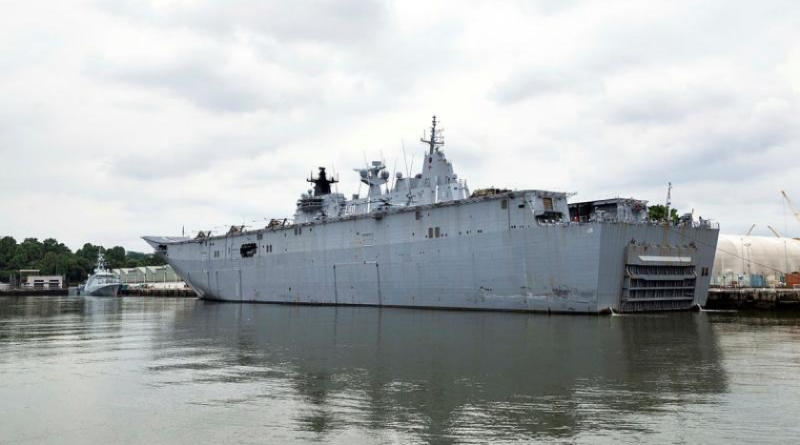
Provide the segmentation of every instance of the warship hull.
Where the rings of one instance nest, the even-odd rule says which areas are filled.
[[[541,202],[548,195],[534,190],[411,208],[392,208],[364,215],[200,239],[143,237],[204,300],[296,304],[358,305],[427,308],[578,313],[627,312],[685,310],[705,304],[719,229],[705,224],[665,224],[611,221],[575,222],[570,221],[548,222],[542,219]]]

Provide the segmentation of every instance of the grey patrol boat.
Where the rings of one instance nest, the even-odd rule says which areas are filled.
[[[116,297],[122,284],[118,277],[107,269],[103,254],[99,251],[96,267],[92,275],[88,277],[87,281],[82,288],[81,293],[88,296],[97,296]]]
[[[420,139],[427,145],[421,173],[409,178],[398,173],[389,188],[390,173],[381,161],[356,170],[367,191],[366,196],[354,195],[351,200],[330,188],[337,180],[320,167],[318,175],[307,180],[315,187],[300,196],[293,220],[273,220],[265,227],[254,231],[234,226],[223,236],[200,232],[196,238],[147,236],[143,237],[202,298],[210,300],[296,304],[347,305],[582,313],[684,310],[705,304],[719,229],[708,221],[693,221],[690,215],[677,223],[647,221],[647,202],[633,199],[616,199],[568,204],[568,193],[554,191],[485,189],[470,194],[466,182],[458,177],[442,149],[443,141],[435,117],[429,135]]]

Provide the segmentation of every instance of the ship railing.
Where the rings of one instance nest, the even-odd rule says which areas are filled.
[[[584,221],[558,221],[546,220],[538,221],[539,225],[580,225],[596,223],[622,223],[640,225],[663,226],[665,222],[655,221],[646,221],[608,217],[607,218]],[[672,227],[688,227],[700,229],[704,229],[719,230],[720,226],[718,222],[712,221],[704,220],[702,221],[682,222],[675,224],[668,224]]]

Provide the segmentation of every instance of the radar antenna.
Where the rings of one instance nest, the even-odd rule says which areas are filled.
[[[313,172],[308,180],[307,178],[307,182],[314,183],[315,186],[313,194],[316,197],[329,194],[331,193],[331,184],[335,184],[339,181],[334,177],[329,177],[327,176],[325,167],[319,167],[319,173],[317,178],[313,178]]]
[[[432,125],[431,130],[430,139],[426,139],[425,133],[421,139],[421,142],[428,144],[430,148],[429,154],[433,154],[434,152],[438,150],[438,147],[444,145],[444,140],[441,134],[441,130],[436,130],[437,122],[435,114],[432,120]]]

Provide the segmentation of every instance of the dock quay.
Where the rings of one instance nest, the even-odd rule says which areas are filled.
[[[7,296],[64,296],[68,295],[68,289],[64,288],[54,289],[36,289],[24,288],[22,289],[12,289],[0,291],[0,297]]]
[[[194,291],[188,288],[124,288],[119,291],[119,296],[135,296],[158,297],[196,297],[197,295]]]
[[[706,308],[707,309],[762,309],[769,310],[776,309],[778,310],[789,309],[795,310],[800,309],[800,289],[780,288],[710,288]]]

